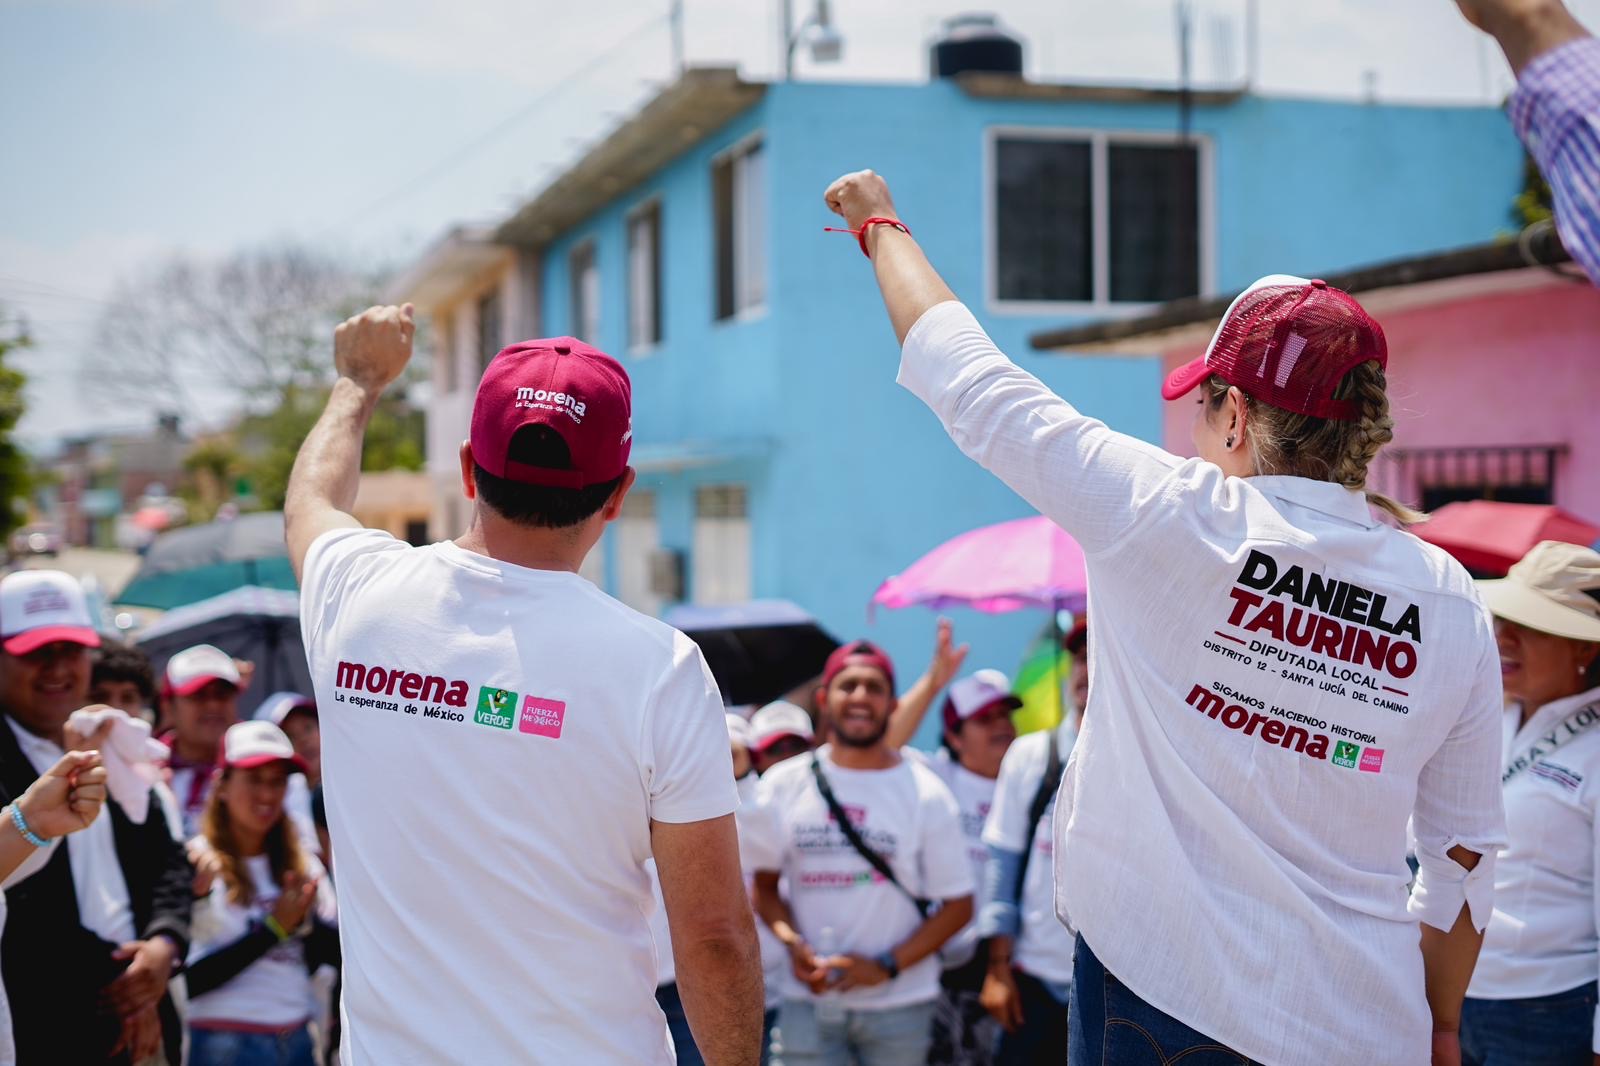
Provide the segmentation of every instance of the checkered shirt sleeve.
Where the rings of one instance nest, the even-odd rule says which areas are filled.
[[[1565,44],[1540,56],[1526,67],[1508,104],[1514,128],[1533,155],[1553,190],[1557,226],[1564,245],[1593,281],[1600,285],[1600,38],[1588,37]]]

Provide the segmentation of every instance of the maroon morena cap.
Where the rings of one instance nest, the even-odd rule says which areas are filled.
[[[866,640],[856,640],[843,645],[834,651],[827,659],[822,674],[822,685],[825,689],[837,675],[850,666],[869,666],[880,670],[886,677],[892,690],[894,686],[894,670],[891,658],[877,646]]]
[[[1232,301],[1204,356],[1176,369],[1164,382],[1161,395],[1169,401],[1186,394],[1214,373],[1251,397],[1281,409],[1323,419],[1352,420],[1360,416],[1355,403],[1334,398],[1335,390],[1348,371],[1371,359],[1386,367],[1387,343],[1380,325],[1348,294],[1323,282],[1285,275],[1273,275],[1258,280]]]
[[[583,488],[620,478],[628,465],[632,436],[630,379],[620,363],[604,353],[571,337],[529,340],[502,349],[486,368],[474,401],[469,440],[474,461],[490,475],[522,483],[559,488]],[[569,468],[558,469],[519,462],[509,458],[513,436],[526,426],[545,426],[555,431],[566,444],[571,459]]]

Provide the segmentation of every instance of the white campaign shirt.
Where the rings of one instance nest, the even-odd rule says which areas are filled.
[[[1060,984],[1070,983],[1073,975],[1074,938],[1055,912],[1054,838],[1052,824],[1055,801],[1053,796],[1028,841],[1029,817],[1034,798],[1045,776],[1049,756],[1047,744],[1054,738],[1063,763],[1069,757],[1077,738],[1077,731],[1069,721],[1052,730],[1027,734],[1014,741],[1002,762],[993,804],[983,835],[985,843],[1017,853],[1033,848],[1024,877],[1019,911],[1020,931],[1014,942],[1012,957],[1015,966],[1032,976]]]
[[[815,950],[824,950],[824,930],[832,930],[835,953],[874,956],[896,947],[924,922],[908,896],[875,872],[838,829],[812,777],[811,756],[800,756],[767,770],[757,790],[763,828],[758,838],[749,843],[755,870],[780,871],[787,877],[790,907],[799,932]],[[832,791],[868,845],[886,860],[907,892],[936,901],[972,895],[974,886],[956,802],[939,778],[915,760],[902,759],[896,766],[881,770],[843,769],[833,762],[826,746],[818,750]],[[936,953],[903,970],[893,981],[840,994],[848,1009],[883,1010],[929,1001],[939,994],[940,961]],[[794,976],[790,968],[785,979],[785,999],[808,998],[811,994]]]
[[[981,836],[994,799],[997,781],[967,770],[943,746],[929,754],[906,746],[901,753],[918,761],[940,778],[956,799],[960,815],[961,826],[974,879],[974,918],[941,948],[939,953],[945,968],[956,968],[969,962],[974,955],[978,938],[977,917],[986,902],[984,873],[989,854]]]
[[[740,807],[736,817],[740,841],[741,862],[745,875],[746,889],[754,903],[754,874],[757,868],[756,858],[765,850],[757,840],[765,830],[758,804],[759,778],[753,771],[738,781]],[[791,969],[791,959],[788,950],[757,913],[755,920],[763,972],[766,1008],[770,1010],[781,1005],[785,973]],[[779,891],[787,897],[787,882],[780,881]]]
[[[1508,707],[1504,717],[1505,757],[1508,771],[1520,761],[1522,767],[1504,785],[1509,845],[1498,858],[1494,908],[1467,996],[1484,999],[1522,999],[1564,992],[1600,978],[1600,806],[1600,688],[1542,706],[1523,726],[1519,705]],[[1597,1016],[1595,1052],[1600,1053],[1600,1020]]]
[[[316,1009],[311,975],[306,968],[304,941],[294,938],[276,945],[224,984],[206,993],[190,997],[188,1018],[191,1024],[238,1023],[284,1029],[307,1022]],[[271,911],[282,889],[272,878],[269,859],[264,855],[244,859],[256,896],[248,908],[229,901],[226,884],[217,877],[208,896],[195,902],[188,960],[191,964],[238,940],[248,932],[252,923],[262,921]],[[335,901],[326,873],[314,857],[307,856],[309,876],[319,878],[315,907],[318,918],[331,925],[338,919]]]
[[[1426,1062],[1432,1045],[1417,921],[1449,928],[1466,900],[1480,929],[1491,913],[1493,854],[1505,838],[1499,783],[1501,687],[1491,621],[1464,569],[1440,550],[1377,522],[1359,491],[1298,477],[1231,478],[1201,459],[1182,460],[1081,414],[999,353],[964,306],[948,301],[922,315],[905,342],[899,380],[932,407],[959,446],[1073,536],[1084,549],[1089,583],[1091,696],[1082,736],[1065,771],[1055,822],[1058,909],[1117,978],[1154,1007],[1255,1059],[1283,1066],[1322,1066],[1333,1048],[1345,1062]],[[1406,815],[1414,814],[1422,873],[1407,903]],[[1457,842],[1485,856],[1470,875],[1444,855]]]
[[[611,599],[576,574],[528,569],[470,553],[449,542],[414,548],[378,531],[346,529],[319,536],[306,556],[302,586],[302,624],[321,720],[330,830],[338,848],[346,1065],[471,1062],[671,1064],[666,1023],[654,1000],[656,965],[649,925],[650,821],[693,822],[730,814],[737,805],[722,702],[697,647],[684,635]]]
[[[137,938],[127,885],[116,850],[111,818],[103,806],[94,822],[67,837],[68,857],[82,927],[105,940],[119,945]],[[37,772],[42,774],[63,757],[65,751],[53,741],[34,735],[9,718],[8,722],[24,755]]]

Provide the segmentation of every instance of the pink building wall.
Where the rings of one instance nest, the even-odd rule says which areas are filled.
[[[1566,445],[1556,469],[1554,503],[1579,516],[1600,523],[1600,289],[1584,284],[1534,277],[1532,288],[1519,271],[1516,284],[1496,292],[1473,293],[1467,281],[1437,285],[1438,298],[1407,302],[1399,288],[1363,301],[1384,327],[1390,351],[1389,376],[1391,403],[1397,422],[1393,449],[1512,445]],[[1195,403],[1187,399],[1164,405],[1164,446],[1180,455],[1193,455],[1190,437]],[[1204,341],[1163,353],[1163,373],[1204,352]]]

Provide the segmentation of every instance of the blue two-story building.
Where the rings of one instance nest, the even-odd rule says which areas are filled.
[[[869,166],[888,177],[900,212],[943,275],[1014,359],[1074,403],[1120,430],[1155,441],[1161,436],[1158,366],[1149,359],[1067,359],[1030,350],[1025,338],[1046,327],[1137,312],[1174,297],[1230,291],[1267,272],[1317,272],[1483,241],[1509,226],[1523,155],[1502,113],[1491,108],[1334,102],[1226,92],[1031,83],[1013,72],[970,72],[921,84],[751,83],[727,69],[690,69],[497,228],[452,230],[416,263],[394,289],[430,318],[435,351],[427,460],[438,493],[434,536],[453,535],[466,521],[456,462],[481,367],[502,345],[528,336],[574,334],[619,357],[634,380],[637,488],[587,567],[591,577],[631,605],[654,613],[674,603],[782,597],[809,607],[836,636],[870,635],[900,658],[908,680],[926,663],[934,619],[923,612],[867,612],[876,585],[952,534],[1029,513],[1021,499],[961,455],[921,404],[894,383],[898,352],[867,263],[851,237],[829,233],[822,191],[840,173]],[[970,666],[1013,668],[1042,616],[957,617],[958,636],[975,644]]]

